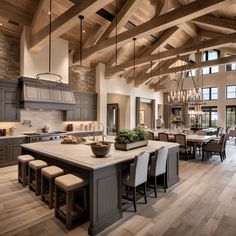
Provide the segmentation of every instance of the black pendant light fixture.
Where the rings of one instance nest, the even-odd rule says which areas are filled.
[[[58,82],[60,84],[62,83],[62,79],[61,75],[54,73],[51,72],[51,67],[52,55],[51,57],[52,51],[52,40],[51,36],[52,28],[52,0],[50,0],[49,3],[49,36],[49,42],[48,59],[48,72],[40,73],[36,75],[36,79],[41,80],[39,81],[43,82],[43,80],[48,80],[48,78],[53,79],[54,82]]]

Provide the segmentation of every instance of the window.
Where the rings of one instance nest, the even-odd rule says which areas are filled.
[[[204,107],[206,108],[202,108],[203,112],[202,119],[202,127],[206,128],[213,127],[217,127],[217,120],[218,118],[217,107]]]
[[[233,64],[227,64],[226,67],[226,71],[235,71],[236,69],[236,63],[231,63]]]
[[[236,97],[236,85],[229,85],[231,86],[226,86],[226,98],[229,99],[235,99]]]
[[[185,77],[188,78],[190,78],[196,76],[196,70],[189,70],[187,71],[186,72]]]
[[[229,106],[227,107],[226,108],[226,127],[231,126],[235,126],[236,124],[236,106]]]
[[[214,100],[218,99],[218,87],[211,87],[209,88],[203,88],[203,99],[206,100]]]
[[[219,50],[213,50],[211,51],[207,51],[203,53],[203,61],[206,61],[215,60],[219,58],[220,52]],[[202,73],[205,74],[210,74],[219,72],[219,66],[214,66],[210,67],[206,67],[202,69]]]

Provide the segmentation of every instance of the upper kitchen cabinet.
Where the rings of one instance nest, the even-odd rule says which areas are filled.
[[[74,92],[74,95],[76,104],[74,109],[70,111],[65,111],[64,114],[64,120],[67,121],[95,121],[97,118],[97,94],[93,93]]]
[[[1,105],[0,114],[0,121],[4,122],[13,121],[20,121],[19,99],[17,87],[18,81],[16,80],[0,80],[0,107]]]

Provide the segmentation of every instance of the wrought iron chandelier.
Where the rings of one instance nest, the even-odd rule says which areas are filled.
[[[54,73],[51,72],[51,66],[52,56],[51,58],[52,51],[51,53],[52,47],[51,33],[52,31],[52,0],[50,0],[49,5],[49,38],[49,42],[48,59],[48,72],[40,73],[36,75],[36,79],[40,80],[42,82],[46,80],[50,79],[50,81],[53,81],[58,83],[59,84],[63,83],[62,82],[62,76],[58,74]]]
[[[180,105],[178,106],[186,105],[193,106],[197,108],[195,110],[204,104],[202,89],[203,87],[203,78],[201,75],[201,82],[200,79],[200,75],[201,68],[199,68],[199,73],[197,77],[197,84],[194,79],[190,65],[189,61],[185,64],[189,67],[189,71],[192,82],[194,87],[189,89],[183,89],[184,85],[184,72],[182,69],[182,62],[181,65],[181,73],[180,77],[178,81],[176,90],[173,90],[169,92],[168,97],[168,104],[171,105]]]

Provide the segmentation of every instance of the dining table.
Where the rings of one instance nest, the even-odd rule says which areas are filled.
[[[214,135],[210,135],[198,134],[195,133],[191,134],[186,134],[186,138],[188,143],[190,143],[193,148],[193,158],[195,158],[197,157],[196,152],[197,146],[203,147],[202,146],[202,145],[210,141],[215,139],[217,137]],[[170,131],[165,131],[167,132],[163,132],[168,134],[169,138],[170,141],[174,142],[175,138],[175,135],[180,133],[182,132]],[[158,137],[158,132],[154,132],[154,136],[156,140]],[[202,150],[201,156],[203,157],[203,152]]]

